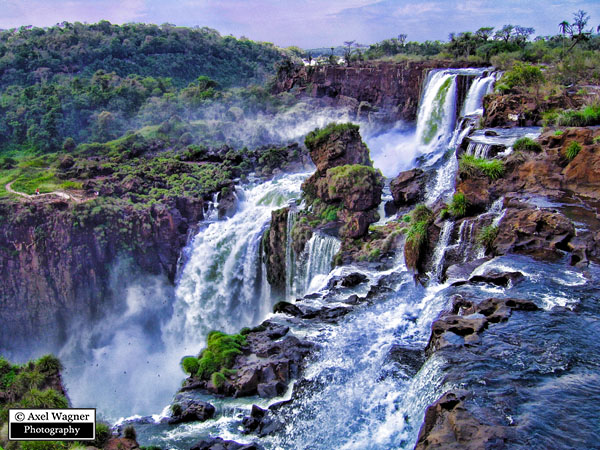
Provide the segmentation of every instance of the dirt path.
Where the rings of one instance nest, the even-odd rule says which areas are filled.
[[[9,192],[28,199],[34,199],[42,197],[53,196],[57,196],[66,200],[71,200],[77,203],[81,203],[84,199],[62,191],[55,191],[51,192],[32,195],[16,191],[12,187],[13,181],[5,185],[5,189]]]

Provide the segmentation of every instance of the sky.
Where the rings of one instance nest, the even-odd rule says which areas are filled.
[[[582,9],[592,17],[588,25],[595,30],[600,23],[600,0],[344,0],[182,0],[178,1],[152,0],[0,0],[0,28],[7,29],[24,25],[51,26],[64,21],[94,23],[104,19],[114,23],[140,22],[160,24],[169,23],[181,26],[209,26],[224,35],[244,36],[253,40],[270,42],[283,47],[294,45],[304,48],[312,48],[337,46],[352,40],[362,44],[370,44],[406,33],[409,41],[447,40],[450,32],[473,31],[483,26],[501,27],[504,23],[536,28],[536,35],[558,34],[558,23],[564,20],[571,21],[573,12]]]

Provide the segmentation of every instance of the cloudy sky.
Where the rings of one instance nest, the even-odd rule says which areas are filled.
[[[573,12],[582,9],[591,15],[590,25],[595,29],[600,23],[600,0],[353,0],[94,0],[0,0],[0,28],[11,28],[23,25],[50,26],[63,21],[93,23],[103,19],[114,23],[141,22],[161,24],[168,23],[184,26],[206,26],[217,29],[221,34],[231,34],[237,37],[244,36],[256,40],[272,42],[281,46],[297,45],[304,48],[340,45],[350,39],[367,45],[405,32],[410,40],[446,40],[450,32],[473,31],[482,26],[500,26],[507,23],[534,27],[538,35],[556,34],[561,20],[571,20]]]

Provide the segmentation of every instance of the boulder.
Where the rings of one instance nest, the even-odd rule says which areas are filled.
[[[410,206],[417,203],[423,199],[425,191],[424,191],[426,179],[425,173],[420,169],[416,168],[401,173],[391,181],[390,188],[395,206],[397,207]]]
[[[241,444],[235,441],[228,440],[224,440],[219,437],[214,438],[210,438],[204,439],[198,442],[191,447],[190,450],[263,450],[263,447],[258,444],[254,443],[250,444]]]
[[[175,424],[187,422],[198,421],[202,422],[212,418],[215,412],[215,408],[211,403],[200,401],[191,401],[182,407],[181,414],[175,415],[170,418],[168,422],[170,424]]]

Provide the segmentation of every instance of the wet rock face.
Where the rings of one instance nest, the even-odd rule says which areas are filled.
[[[273,289],[280,294],[285,292],[286,272],[286,252],[287,230],[287,224],[289,208],[284,208],[272,212],[271,225],[263,237],[263,248],[268,281]]]
[[[390,188],[394,202],[396,207],[401,207],[414,205],[423,199],[426,177],[423,170],[416,168],[401,173],[391,181]]]
[[[363,142],[357,128],[347,129],[341,132],[332,132],[325,141],[309,148],[310,152],[310,156],[317,169],[320,174],[324,174],[327,169],[338,166],[358,164],[372,166],[369,156],[369,150]]]
[[[179,414],[175,414],[169,419],[168,424],[174,424],[198,421],[202,422],[212,418],[215,413],[215,407],[211,404],[207,402],[197,401],[190,401],[181,407],[181,411]]]
[[[275,92],[290,92],[299,96],[310,97],[323,106],[347,107],[359,118],[368,121],[387,121],[391,123],[399,120],[412,121],[416,119],[421,88],[429,69],[451,67],[472,67],[472,64],[456,62],[432,61],[413,62],[409,61],[404,63],[374,62],[356,64],[349,67],[329,65],[314,67],[298,66],[279,73],[274,87]]]
[[[429,342],[426,348],[426,355],[431,356],[434,352],[447,347],[469,345],[477,345],[480,341],[480,333],[490,325],[508,320],[513,311],[535,311],[539,309],[533,302],[525,299],[507,298],[500,299],[496,298],[491,298],[477,304],[458,296],[454,299],[451,311],[443,314],[432,324],[432,330]],[[511,277],[518,277],[514,273]]]
[[[7,218],[0,227],[0,275],[4,281],[0,284],[0,296],[3,300],[0,310],[0,349],[6,345],[15,350],[19,342],[27,347],[30,340],[37,349],[41,341],[45,343],[47,351],[57,348],[63,341],[66,327],[76,319],[80,323],[97,318],[112,300],[111,270],[120,261],[130,261],[130,271],[143,274],[165,275],[165,279],[174,280],[181,249],[187,242],[188,234],[203,217],[203,200],[183,197],[163,205],[156,205],[146,210],[137,210],[131,207],[96,209],[86,204],[73,205],[62,200],[30,203],[8,202],[0,204],[0,216]],[[127,278],[123,276],[118,282],[127,283]]]
[[[221,386],[216,386],[210,381],[200,380],[194,377],[187,378],[181,391],[200,389],[216,394],[236,397],[258,395],[265,398],[269,398],[281,395],[286,391],[288,382],[297,377],[307,357],[315,345],[294,336],[287,336],[290,328],[266,321],[246,334],[247,347],[243,348],[243,354],[237,356],[231,372]]]
[[[560,213],[536,209],[530,207],[522,209],[509,208],[499,225],[498,234],[493,243],[497,254],[501,255],[509,253],[515,253],[529,255],[540,259],[553,261],[562,257],[565,251],[569,251],[569,242],[575,235],[575,229],[572,222]]]
[[[462,449],[466,450],[495,449],[502,449],[507,448],[506,444],[509,434],[506,427],[499,425],[492,425],[481,423],[467,408],[465,404],[470,398],[470,392],[463,390],[455,390],[446,393],[426,410],[424,421],[420,430],[415,450],[440,449]]]
[[[253,443],[251,444],[241,444],[235,441],[228,440],[224,440],[219,437],[214,438],[210,438],[204,439],[193,445],[190,450],[263,450],[263,447],[258,444]]]

